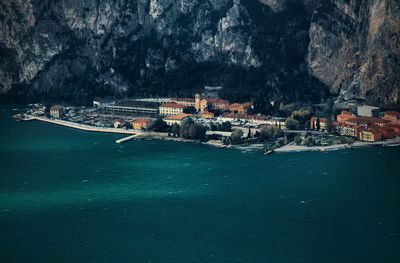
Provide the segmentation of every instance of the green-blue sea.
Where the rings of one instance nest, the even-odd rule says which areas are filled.
[[[0,262],[97,262],[172,262],[280,262],[375,262],[400,262],[400,147],[375,147],[327,152],[278,153],[265,157],[262,153],[213,148],[202,144],[157,141],[133,141],[116,145],[115,140],[125,136],[119,135],[86,132],[35,121],[18,123],[10,116],[20,111],[13,111],[14,106],[2,106],[0,111]]]

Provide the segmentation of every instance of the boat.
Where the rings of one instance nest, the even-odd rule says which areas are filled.
[[[345,148],[349,149],[353,149],[353,147],[351,145],[347,144],[346,143]]]
[[[264,152],[265,157],[266,156],[271,154],[275,151],[274,150],[270,150],[266,152]]]

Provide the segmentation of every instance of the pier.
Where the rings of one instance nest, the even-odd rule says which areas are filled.
[[[141,135],[141,133],[137,133],[139,134],[135,134],[118,140],[116,140],[116,143],[121,143],[126,142],[131,140],[137,136]]]

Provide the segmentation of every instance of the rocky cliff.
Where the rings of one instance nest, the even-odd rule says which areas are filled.
[[[343,101],[356,98],[373,102],[398,103],[399,57],[399,3],[395,0],[336,0],[331,2],[319,0],[123,0],[1,0],[0,11],[0,92],[14,98],[22,98],[29,101],[41,99],[86,101],[95,96],[158,95],[189,95],[206,84],[226,86],[224,97],[234,100],[252,99],[261,103],[265,98],[284,100],[316,100],[327,96],[327,87]]]
[[[307,58],[308,65],[311,73],[329,86],[332,92],[339,95],[338,99],[342,101],[354,99],[382,104],[399,103],[400,73],[400,2],[396,0],[335,0],[324,5],[315,11],[309,31],[310,41]]]

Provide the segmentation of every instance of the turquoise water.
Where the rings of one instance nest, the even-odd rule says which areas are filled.
[[[15,113],[5,106],[0,108],[0,144],[0,262],[342,262],[400,262],[400,147],[369,148],[325,153],[278,153],[265,157],[259,152],[244,152],[195,144],[154,141],[133,141],[123,144],[114,143],[124,135],[91,133],[34,121],[18,123],[9,117]]]

